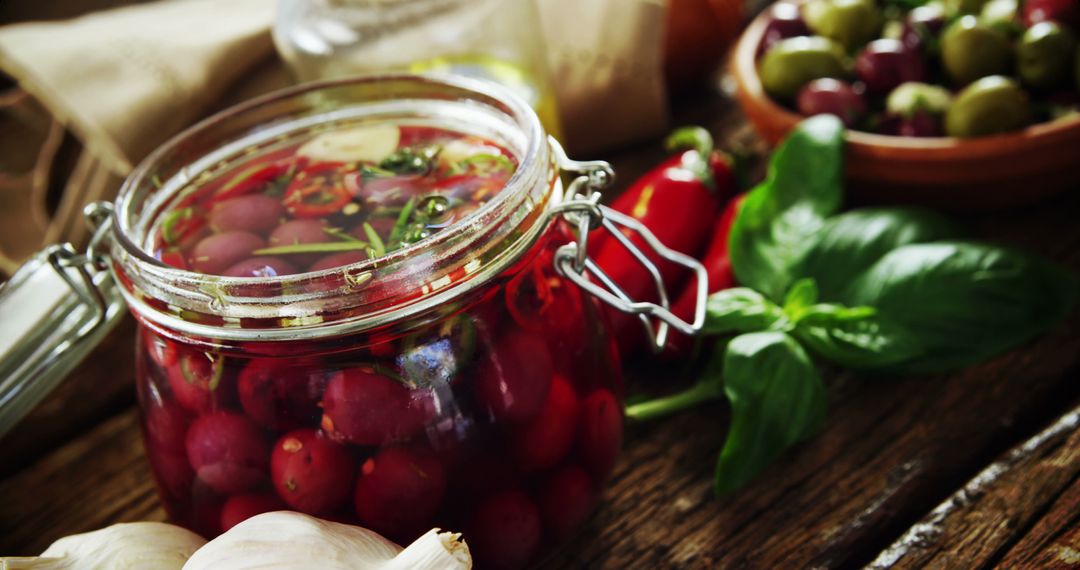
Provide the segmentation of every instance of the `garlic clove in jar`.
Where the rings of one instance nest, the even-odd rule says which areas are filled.
[[[400,139],[400,129],[393,125],[369,125],[323,133],[313,138],[301,146],[297,151],[297,155],[304,156],[316,162],[380,162],[396,150]]]
[[[182,570],[209,570],[227,568],[231,570],[292,570],[312,567],[327,570],[467,569],[472,566],[468,548],[458,535],[432,530],[404,550],[375,532],[359,527],[327,521],[295,512],[282,511],[258,515],[242,522],[213,540],[193,555]]]
[[[39,557],[0,558],[0,570],[180,570],[191,555],[206,543],[205,539],[192,532],[177,526],[158,522],[118,523],[96,531],[61,538],[48,547]]]

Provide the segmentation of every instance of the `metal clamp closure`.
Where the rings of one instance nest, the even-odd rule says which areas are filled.
[[[704,324],[708,285],[707,271],[698,260],[669,248],[638,220],[600,204],[601,190],[613,182],[614,174],[609,164],[601,161],[582,162],[570,160],[556,141],[551,138],[550,145],[563,172],[579,174],[568,185],[563,200],[549,211],[549,217],[562,216],[575,228],[576,240],[557,248],[554,262],[557,272],[613,308],[638,317],[654,352],[660,352],[666,344],[670,326],[687,335],[696,335]],[[658,302],[634,300],[587,255],[589,232],[603,226],[648,272],[656,289]],[[625,230],[638,233],[655,256],[688,269],[694,273],[696,293],[693,321],[688,323],[670,311],[670,297],[658,268],[648,254],[632,242]]]

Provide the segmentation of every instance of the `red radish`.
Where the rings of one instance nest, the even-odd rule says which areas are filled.
[[[622,408],[610,391],[599,389],[589,395],[582,401],[578,441],[582,459],[595,477],[600,481],[606,481],[615,466],[622,445],[623,431]]]
[[[542,337],[518,330],[507,333],[479,363],[475,375],[475,385],[476,397],[481,408],[498,421],[525,422],[539,413],[545,402],[553,373],[553,368],[546,344]]]
[[[263,434],[251,421],[241,414],[230,412],[217,412],[197,418],[191,425],[186,436],[186,446],[189,460],[199,479],[216,491],[226,494],[242,493],[263,482],[269,467],[270,447]]]
[[[255,234],[243,231],[230,231],[210,235],[196,244],[191,253],[191,266],[196,271],[207,274],[218,275],[236,263],[251,256],[252,252],[265,246],[264,240]]]
[[[563,377],[555,376],[551,384],[547,399],[538,415],[529,422],[514,431],[513,439],[513,451],[519,464],[524,470],[541,470],[553,467],[566,455],[572,445],[577,427],[577,419],[579,408],[578,398],[569,382]]]
[[[320,412],[318,404],[323,386],[324,376],[317,368],[294,365],[281,359],[257,358],[250,361],[240,373],[237,382],[237,387],[240,404],[247,415],[264,427],[277,430],[288,430],[305,424],[314,425],[318,423]]]
[[[231,266],[221,274],[225,276],[238,277],[274,277],[294,274],[298,272],[295,266],[281,258],[269,256],[262,256],[245,259]]]
[[[701,261],[707,272],[709,294],[736,286],[728,248],[728,240],[733,225],[745,196],[743,193],[729,201],[718,221],[712,239]],[[692,321],[697,299],[697,283],[691,280],[676,299],[671,308],[673,314],[688,322]],[[672,330],[665,352],[666,356],[682,357],[688,354],[693,343],[691,338]]]
[[[218,406],[229,399],[229,388],[226,376],[224,357],[189,349],[181,351],[176,363],[168,369],[169,385],[175,400],[187,409],[199,413],[205,412]]]
[[[286,504],[276,495],[272,493],[264,493],[260,494],[252,494],[236,495],[228,498],[222,507],[220,524],[222,531],[227,531],[240,522],[259,514],[287,509]]]
[[[357,514],[365,526],[394,540],[406,543],[428,529],[445,493],[445,477],[443,467],[431,454],[419,448],[388,447],[363,463],[356,487],[354,499]]]
[[[332,378],[327,385],[322,401],[323,411],[322,427],[333,439],[360,445],[381,445],[397,440],[407,439],[421,430],[434,415],[434,399],[431,391],[426,389],[411,389],[402,383],[365,368],[351,368],[343,371]]]
[[[312,429],[301,429],[290,432],[278,440],[274,447],[271,460],[271,477],[278,494],[294,509],[316,515],[328,513],[345,504],[353,488],[356,466],[352,456],[345,447],[326,438]]]
[[[370,259],[366,253],[359,251],[347,251],[345,252],[340,252],[327,255],[319,259],[308,268],[308,271],[321,271],[358,263]]]
[[[284,208],[280,200],[263,194],[254,194],[225,200],[214,203],[208,215],[208,221],[211,227],[218,232],[233,231],[244,231],[256,233],[268,232],[276,226],[279,220],[284,214]]]
[[[554,537],[559,540],[567,538],[586,521],[599,499],[599,495],[588,473],[581,467],[573,465],[561,469],[553,475],[544,487],[541,497],[541,511],[544,524]]]
[[[165,369],[174,365],[177,360],[178,349],[172,341],[162,337],[147,329],[143,329],[144,345],[147,353],[158,367]]]
[[[524,567],[539,549],[541,536],[541,523],[538,509],[531,499],[520,490],[499,492],[478,506],[464,535],[477,562],[478,567],[493,569],[512,569]]]

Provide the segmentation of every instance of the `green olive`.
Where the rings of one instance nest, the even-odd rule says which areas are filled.
[[[787,38],[778,42],[763,56],[759,64],[759,75],[765,91],[775,98],[782,100],[791,100],[805,84],[815,79],[824,78],[841,78],[847,75],[847,59],[841,47],[831,40],[820,37],[804,37]]]
[[[1002,31],[1008,33],[1016,34],[1015,30],[1021,29],[1018,20],[1019,6],[1017,0],[992,0],[983,6],[980,16],[981,21],[994,28]]]
[[[954,83],[962,85],[990,75],[1008,74],[1013,60],[1012,48],[1007,35],[982,23],[974,16],[965,16],[953,23],[942,36],[941,45],[941,55],[942,63],[947,73]]]
[[[922,111],[936,116],[940,116],[946,113],[952,102],[952,95],[948,90],[940,86],[917,82],[907,82],[896,87],[888,96],[886,102],[886,110],[891,114],[910,117],[916,113]]]
[[[882,14],[874,2],[869,0],[814,0],[803,7],[803,15],[809,29],[816,34],[836,41],[849,51],[853,51],[877,37],[883,22]]]
[[[980,13],[984,6],[990,0],[946,0],[946,4],[947,10],[951,13],[972,14],[976,14]]]
[[[1077,42],[1072,32],[1054,22],[1045,21],[1036,24],[1027,29],[1022,37],[1017,49],[1017,66],[1021,80],[1028,86],[1039,89],[1047,89],[1055,87],[1066,81],[1074,63]]]
[[[977,80],[957,94],[945,117],[945,127],[947,135],[957,137],[975,137],[1017,130],[1027,125],[1030,120],[1030,106],[1027,94],[1014,80],[1001,76],[990,76]]]

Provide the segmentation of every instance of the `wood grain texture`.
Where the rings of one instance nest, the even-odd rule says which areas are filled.
[[[989,567],[1008,553],[1014,544],[1025,536],[1066,489],[1080,477],[1080,408],[1076,408],[987,467],[910,529],[869,566],[873,570],[892,568],[926,568]],[[1042,554],[1047,548],[1026,549]],[[1004,563],[1005,568],[1016,566]]]
[[[1002,560],[998,567],[1004,569],[1014,568],[1073,569],[1080,567],[1080,479],[1074,478],[1072,483],[1051,507],[1034,528],[1023,537]]]
[[[5,555],[38,554],[53,541],[65,535],[96,529],[113,523],[142,520],[165,520],[164,512],[159,504],[143,450],[136,411],[130,410],[109,419],[26,469],[0,483],[0,551]]]

